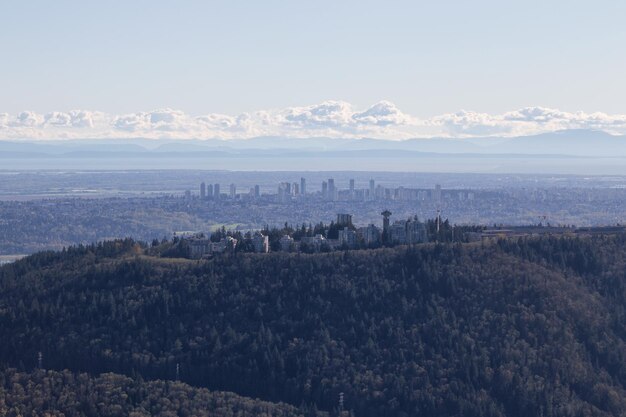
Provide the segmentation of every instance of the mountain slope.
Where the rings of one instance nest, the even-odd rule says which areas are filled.
[[[269,254],[218,257],[211,261],[191,262],[145,257],[133,241],[121,241],[59,253],[41,253],[0,269],[0,333],[6,342],[0,345],[0,361],[10,366],[34,367],[38,350],[44,353],[45,368],[71,369],[96,373],[113,371],[142,377],[172,379],[178,363],[182,380],[193,385],[294,404],[314,404],[321,410],[335,409],[339,393],[344,391],[346,406],[360,416],[434,416],[623,415],[626,411],[626,242],[625,236],[589,238],[541,238],[482,245],[428,246],[310,255]]]

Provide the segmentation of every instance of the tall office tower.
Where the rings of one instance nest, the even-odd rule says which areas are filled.
[[[260,196],[260,187],[259,185],[255,185],[254,188],[254,196],[255,198],[259,198]]]
[[[297,196],[298,195],[300,194],[299,185],[298,183],[294,182],[292,185],[293,194]]]
[[[303,195],[307,194],[306,193],[306,179],[303,177],[301,177],[300,182],[300,193]]]
[[[383,217],[383,228],[382,239],[384,244],[388,243],[389,239],[389,229],[390,223],[389,218],[392,213],[388,210],[386,210],[381,213]]]
[[[206,191],[207,198],[212,199],[214,195],[213,189],[213,185],[212,184],[208,184]]]
[[[236,197],[236,185],[233,183],[231,183],[230,186],[230,197],[231,199],[235,199]]]
[[[442,198],[442,194],[441,185],[437,184],[436,183],[435,189],[433,195],[433,201],[437,203],[440,203]]]
[[[206,185],[203,181],[200,186],[200,197],[202,200],[206,199]]]
[[[337,214],[337,219],[336,224],[340,226],[351,226],[352,224],[352,214],[340,213]]]
[[[322,197],[325,199],[327,199],[328,195],[328,183],[325,181],[323,181],[322,184]]]
[[[291,195],[292,193],[291,183],[287,182],[285,182],[285,192],[287,195]]]
[[[220,184],[216,183],[215,185],[214,183],[214,198],[217,200],[219,200],[221,196],[220,193]]]
[[[370,200],[374,200],[375,198],[375,183],[374,179],[370,179],[369,184],[369,198]]]
[[[351,194],[353,194],[355,189],[355,181],[354,179],[350,179],[349,184],[349,189]]]
[[[328,198],[330,201],[334,201],[336,198],[336,191],[334,181],[334,179],[330,178],[328,181]]]

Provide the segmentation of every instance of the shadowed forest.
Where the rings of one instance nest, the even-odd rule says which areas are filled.
[[[202,415],[209,402],[228,402],[227,411],[211,415],[259,415],[250,408],[238,414],[231,407],[278,407],[267,415],[279,415],[434,416],[620,416],[626,412],[626,235],[587,237],[548,237],[473,243],[437,244],[314,254],[263,254],[236,253],[201,261],[150,256],[149,246],[128,239],[70,248],[61,252],[42,252],[0,268],[0,359],[3,387],[0,410],[8,413],[18,395],[40,401],[36,408],[74,415],[127,415],[130,411],[154,414]],[[174,395],[185,405],[176,409],[151,405]],[[63,399],[73,390],[80,392],[82,407]],[[339,410],[339,393],[344,393],[344,411]]]

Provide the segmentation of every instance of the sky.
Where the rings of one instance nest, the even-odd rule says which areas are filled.
[[[626,132],[626,24],[626,1],[387,1],[139,1],[8,1],[0,3],[0,139],[72,137],[116,137],[133,136],[186,138],[249,137],[257,135],[332,136],[401,138],[427,136],[519,135],[565,128],[594,128],[621,135]]]

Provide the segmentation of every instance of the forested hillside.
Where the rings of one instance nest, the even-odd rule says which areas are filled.
[[[177,378],[192,385],[301,406],[303,410],[316,408],[335,413],[340,392],[344,393],[346,409],[358,416],[613,416],[626,415],[626,236],[600,236],[580,238],[537,238],[489,243],[422,246],[316,254],[237,254],[201,261],[147,257],[143,246],[128,240],[77,248],[60,253],[40,253],[0,269],[0,364],[30,373],[37,365],[38,351],[43,353],[43,368],[97,373],[114,372],[148,380]]]
[[[71,417],[93,416],[108,417],[128,416],[132,417],[167,416],[187,417],[193,416],[230,417],[245,415],[252,415],[262,417],[304,417],[302,411],[292,406],[281,404],[276,404],[245,398],[226,392],[213,392],[200,388],[193,388],[184,383],[172,381],[144,381],[110,373],[92,377],[84,373],[76,374],[71,372],[39,371],[31,373],[20,373],[12,369],[0,372],[0,415],[8,417],[26,416]],[[315,415],[314,411],[308,410],[309,415]]]

